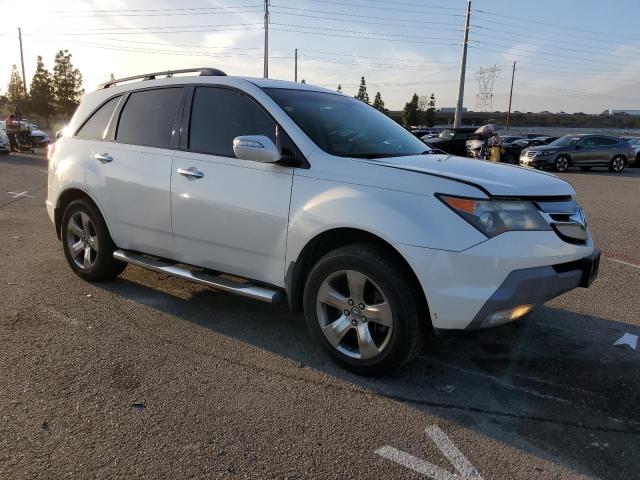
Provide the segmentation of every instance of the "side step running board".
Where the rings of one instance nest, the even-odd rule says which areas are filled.
[[[282,296],[281,292],[276,290],[254,285],[250,283],[238,283],[228,279],[201,271],[183,268],[159,259],[125,250],[116,250],[113,254],[114,259],[139,266],[154,271],[197,283],[222,291],[274,304],[279,303]]]

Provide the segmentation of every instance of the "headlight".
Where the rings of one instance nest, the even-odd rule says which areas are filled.
[[[528,201],[510,200],[492,200],[465,198],[442,195],[437,195],[440,200],[485,235],[490,238],[508,231],[546,231],[551,230],[550,225],[546,222],[532,203]]]

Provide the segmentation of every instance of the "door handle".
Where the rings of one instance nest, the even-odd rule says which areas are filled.
[[[113,157],[111,156],[107,153],[102,153],[104,154],[96,154],[94,155],[94,159],[98,160],[104,163],[108,163],[113,161]]]
[[[204,173],[200,171],[195,167],[191,167],[189,168],[179,168],[177,169],[177,173],[184,176],[196,178],[202,178],[204,177]]]

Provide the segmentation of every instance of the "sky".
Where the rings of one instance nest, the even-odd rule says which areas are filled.
[[[20,65],[17,29],[22,28],[27,84],[32,80],[38,54],[44,57],[45,66],[52,71],[55,53],[62,48],[70,50],[73,63],[83,74],[85,90],[92,91],[112,73],[120,77],[161,70],[208,66],[220,68],[230,75],[263,76],[263,0],[31,0],[27,1],[0,0],[3,28],[0,32],[0,93],[6,92],[12,64]],[[640,109],[640,0],[473,0],[464,104],[470,110],[478,110],[479,70],[496,66],[498,71],[492,91],[493,110],[506,111],[513,63],[517,61],[512,109],[518,111],[538,111],[599,113],[606,109]],[[356,94],[361,75],[365,76],[371,100],[379,90],[388,109],[401,109],[414,93],[421,95],[435,94],[438,107],[453,107],[456,101],[466,0],[271,0],[269,77],[294,80],[294,49],[298,48],[298,79],[335,90],[339,83],[347,94]]]

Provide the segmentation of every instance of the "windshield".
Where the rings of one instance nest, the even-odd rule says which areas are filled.
[[[428,148],[425,144],[390,118],[359,100],[339,94],[290,89],[277,89],[269,88],[264,90],[322,150],[332,155],[344,157],[369,158],[379,158],[423,154]]]
[[[577,143],[581,138],[582,137],[570,136],[572,135],[567,135],[562,137],[561,137],[554,141],[549,144],[549,146],[571,146]]]

